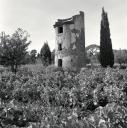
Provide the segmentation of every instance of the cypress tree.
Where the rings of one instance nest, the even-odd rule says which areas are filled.
[[[107,12],[104,11],[104,8],[102,8],[102,16],[101,23],[100,38],[100,62],[103,67],[107,67],[108,66],[113,67],[114,63],[114,56],[112,48],[112,42],[110,36],[110,31],[108,17]]]

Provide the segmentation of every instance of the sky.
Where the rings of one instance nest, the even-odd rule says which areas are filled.
[[[26,31],[30,34],[30,38],[28,39],[32,41],[32,42],[29,47],[29,50],[35,49],[39,52],[44,43],[44,42],[48,41],[51,50],[53,50],[55,46],[55,34],[53,26],[55,22],[58,19],[63,19],[68,18],[79,13],[79,11],[84,11],[85,15],[85,33],[86,43],[85,41],[86,46],[90,45],[91,44],[100,44],[100,26],[102,7],[104,7],[106,12],[108,12],[108,17],[110,25],[110,30],[112,42],[113,49],[127,49],[127,0],[0,0],[0,32],[4,30],[6,34],[12,34],[17,28],[21,28]]]

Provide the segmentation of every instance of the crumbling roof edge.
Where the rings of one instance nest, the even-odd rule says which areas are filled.
[[[61,26],[65,24],[74,24],[74,18],[77,16],[84,15],[84,12],[83,11],[79,11],[79,14],[73,16],[69,18],[63,19],[58,19],[53,26],[55,27],[53,28]]]

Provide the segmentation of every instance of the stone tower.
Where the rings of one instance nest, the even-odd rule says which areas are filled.
[[[66,69],[77,70],[84,66],[85,66],[85,40],[84,23],[84,12],[81,12],[80,10],[80,14],[72,16],[71,18],[65,19],[58,19],[57,22],[56,21],[54,25],[55,31],[56,40],[55,45],[55,66],[60,67],[62,67]]]

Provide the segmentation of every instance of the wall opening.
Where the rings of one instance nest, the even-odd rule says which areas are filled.
[[[62,59],[58,59],[58,67],[62,67]]]
[[[62,44],[58,44],[58,50],[61,51],[62,49]]]
[[[63,27],[61,26],[59,27],[58,28],[58,34],[61,33],[63,33]]]

